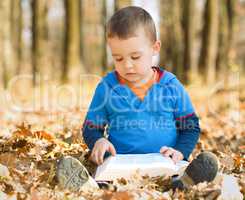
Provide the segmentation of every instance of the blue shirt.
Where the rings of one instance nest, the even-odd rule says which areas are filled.
[[[194,110],[189,96],[181,83],[177,80],[176,76],[167,71],[157,68],[162,75],[158,83],[155,83],[148,91],[144,99],[140,100],[130,89],[127,85],[120,84],[114,71],[106,75],[98,85],[97,87],[84,122],[86,128],[83,133],[85,141],[91,149],[96,141],[103,136],[103,131],[105,127],[108,135],[108,139],[114,146],[117,152],[122,154],[145,153],[151,153],[158,152],[162,146],[177,147],[187,158],[195,146],[199,135],[199,124],[196,130],[195,136],[193,139],[193,133],[191,138],[187,139],[190,135],[185,136],[185,138],[178,142],[179,132],[177,131],[176,122],[188,118],[194,114]],[[190,145],[191,142],[191,149],[186,154],[183,146]],[[93,130],[90,133],[89,129]]]

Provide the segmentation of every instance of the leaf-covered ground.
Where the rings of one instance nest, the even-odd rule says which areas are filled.
[[[122,179],[115,182],[117,190],[113,187],[107,190],[91,190],[75,192],[60,189],[57,185],[55,177],[55,171],[56,161],[63,155],[71,155],[75,156],[85,163],[86,161],[87,149],[81,138],[80,131],[84,115],[77,106],[64,110],[49,110],[40,108],[36,111],[30,111],[20,112],[16,110],[7,108],[0,110],[0,181],[0,199],[16,199],[20,200],[29,199],[35,200],[62,199],[121,199],[217,199],[221,194],[221,186],[218,182],[208,183],[202,183],[187,190],[174,192],[168,189],[170,178],[166,177],[157,177],[153,178],[145,177],[140,177],[136,174],[134,179],[130,180],[126,180]],[[219,173],[230,174],[237,177],[241,192],[245,195],[245,103],[245,92],[237,87],[231,89],[220,89],[210,94],[211,88],[190,88],[189,91],[194,102],[197,111],[200,117],[200,122],[202,130],[200,141],[192,155],[192,158],[203,150],[210,150],[218,156],[220,163]]]

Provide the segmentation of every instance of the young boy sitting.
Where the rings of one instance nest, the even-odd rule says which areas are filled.
[[[106,75],[98,85],[87,113],[83,127],[83,134],[84,140],[91,151],[90,159],[97,165],[102,164],[106,154],[132,154],[153,153],[160,152],[164,156],[171,157],[175,163],[183,159],[188,160],[189,156],[193,150],[198,140],[200,131],[199,124],[199,120],[192,105],[190,98],[183,86],[173,74],[158,67],[153,67],[152,64],[153,57],[159,53],[161,44],[157,39],[155,25],[149,13],[139,7],[130,6],[122,9],[115,13],[108,22],[107,29],[107,41],[112,53],[115,66],[115,70]],[[58,168],[58,180],[68,187],[64,182],[69,179],[69,176],[61,178],[65,171],[64,166],[64,162],[77,162],[70,157],[62,159]],[[82,168],[82,172],[87,173],[84,177],[89,177],[86,169]],[[84,181],[77,185],[79,188],[87,179],[83,177]],[[105,128],[108,135],[107,139],[104,135]]]

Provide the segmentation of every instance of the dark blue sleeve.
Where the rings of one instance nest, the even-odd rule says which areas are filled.
[[[100,127],[96,126],[90,122],[89,121],[85,121],[83,125],[83,127],[82,129],[84,141],[87,145],[90,150],[92,150],[95,143],[98,139],[102,138],[104,134],[104,130],[105,130],[103,126]]]
[[[174,102],[174,117],[176,124],[177,133],[178,135],[175,147],[174,148],[179,151],[184,155],[184,160],[188,160],[189,156],[192,152],[199,138],[200,130],[199,123],[199,119],[196,114],[189,95],[179,80],[175,78],[171,82],[171,89],[172,89],[175,101]]]
[[[187,160],[188,160],[189,156],[192,152],[199,138],[200,133],[199,120],[199,119],[194,112],[193,114],[176,120],[176,125],[178,136],[176,144],[174,148],[179,151],[184,155],[184,159]]]
[[[108,114],[107,116],[106,106],[109,89],[106,83],[102,82],[100,83],[99,83],[96,89],[92,100],[83,124],[83,128],[82,129],[84,142],[85,142],[91,151],[96,141],[101,138],[104,137],[104,132],[107,122]]]

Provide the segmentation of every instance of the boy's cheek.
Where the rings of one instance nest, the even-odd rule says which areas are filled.
[[[114,60],[114,65],[116,70],[119,71],[120,71],[121,67],[121,65],[115,61]]]
[[[115,69],[120,75],[124,74],[125,70],[124,71],[123,66],[119,65],[115,65]]]

